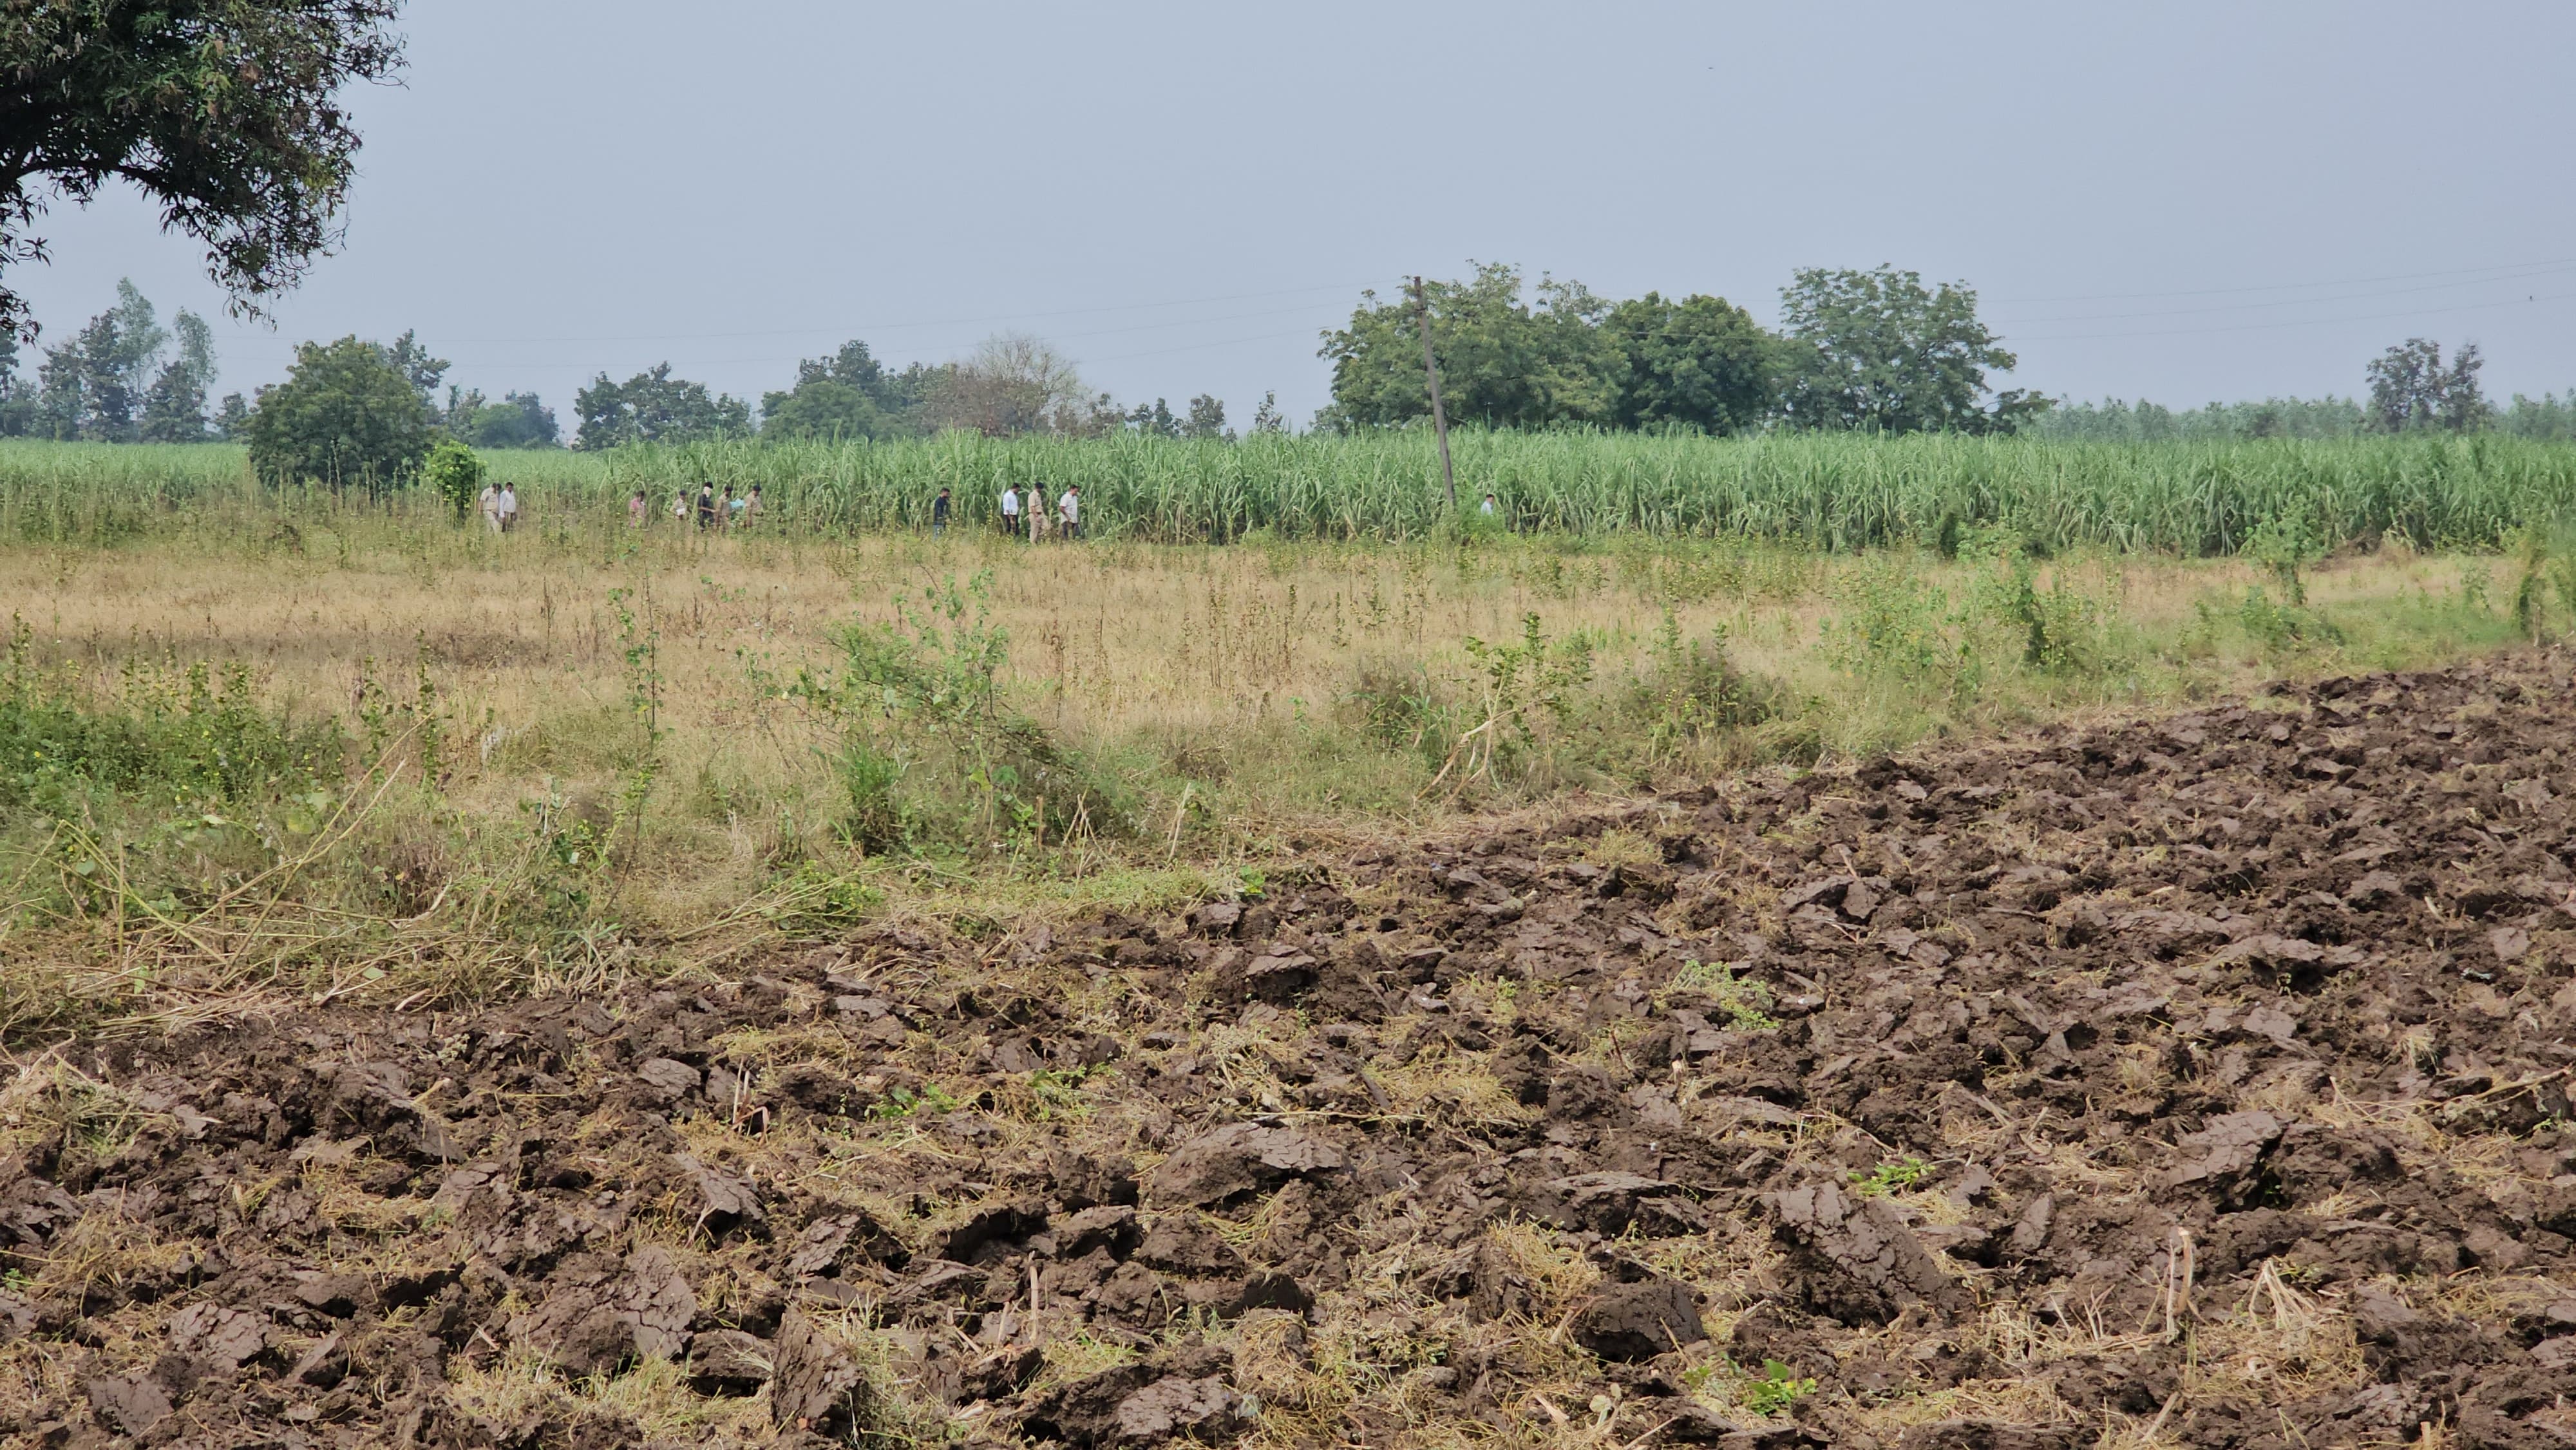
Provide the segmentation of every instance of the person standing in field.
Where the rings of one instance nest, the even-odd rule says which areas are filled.
[[[514,484],[504,483],[498,502],[499,526],[501,532],[509,532],[514,526],[519,507]]]
[[[750,487],[747,498],[744,504],[741,523],[747,527],[757,520],[762,511],[761,485],[755,484]]]
[[[675,492],[674,499],[670,512],[675,519],[685,524],[690,516],[690,501],[688,491],[683,487]]]
[[[943,537],[950,518],[952,505],[950,488],[942,486],[934,500],[931,515],[931,532],[934,537]]]
[[[714,487],[711,481],[702,481],[696,503],[696,524],[701,531],[712,530],[717,524],[717,504]]]
[[[1079,517],[1080,501],[1078,484],[1071,484],[1058,499],[1061,534],[1066,541],[1079,539],[1080,521]]]
[[[1489,491],[1484,497],[1480,510],[1481,514],[1489,518],[1497,514],[1497,496]]]
[[[630,528],[641,529],[647,521],[648,513],[647,495],[643,489],[637,489],[629,502]]]
[[[1021,509],[1020,495],[1015,485],[1006,483],[999,500],[1002,530],[1007,537],[1018,533]]]

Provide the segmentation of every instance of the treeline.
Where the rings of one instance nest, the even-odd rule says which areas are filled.
[[[0,329],[0,435],[115,442],[191,442],[223,435],[209,423],[207,394],[216,373],[211,329],[201,317],[182,309],[164,329],[153,306],[129,281],[120,281],[116,303],[93,318],[67,341],[45,349],[33,380],[20,373],[19,339],[13,329]],[[244,411],[238,395],[226,400],[224,416],[237,421]]]
[[[1232,439],[1223,401],[1199,394],[1176,413],[1165,398],[1127,408],[1085,384],[1075,366],[1042,340],[1018,333],[990,338],[965,359],[889,369],[862,340],[849,341],[831,355],[801,361],[792,386],[762,394],[757,420],[746,400],[712,392],[703,384],[671,376],[667,362],[618,384],[604,374],[576,395],[577,447],[592,452],[637,443],[686,443],[732,439],[851,441],[924,437],[961,430],[989,437],[1036,435],[1094,438],[1126,433],[1172,438]],[[1253,432],[1285,431],[1273,394],[1266,397],[1249,425]]]
[[[159,324],[155,307],[129,280],[120,280],[116,304],[92,318],[66,341],[45,348],[33,379],[20,372],[20,346],[16,332],[0,328],[0,435],[66,441],[183,443],[248,438],[258,397],[229,392],[209,411],[209,395],[218,371],[211,330],[202,318],[181,308],[166,330]],[[398,375],[418,397],[419,427],[482,448],[553,447],[561,441],[554,413],[533,393],[511,392],[495,403],[476,390],[447,386],[443,402],[438,394],[449,362],[431,357],[408,330],[393,345],[361,344],[375,351],[386,375]],[[411,421],[407,402],[398,417],[366,420],[360,432],[402,434]]]
[[[1960,283],[1926,286],[1917,272],[1802,268],[1781,295],[1782,331],[1766,330],[1741,307],[1715,296],[1605,300],[1578,282],[1543,277],[1533,290],[1510,264],[1487,264],[1468,280],[1423,283],[1416,294],[1383,301],[1368,291],[1347,327],[1327,334],[1322,353],[1333,365],[1332,401],[1315,422],[1329,432],[1406,425],[1431,416],[1422,340],[1426,324],[1449,416],[1495,428],[1596,427],[1732,434],[1781,427],[1820,431],[1999,433],[2014,431],[2049,403],[2027,390],[1993,390],[1987,374],[2012,371],[2018,360],[1978,317],[1976,292]]]
[[[2197,409],[2172,409],[2144,399],[2057,404],[2035,421],[2032,432],[2055,439],[2136,442],[2179,440],[2325,439],[2357,437],[2383,431],[2368,406],[2356,399],[2331,396],[2314,399],[2280,398],[2228,404],[2213,402]],[[2508,436],[2547,441],[2576,441],[2576,389],[2563,394],[2517,395],[2489,415],[2483,427]]]
[[[2480,387],[2481,353],[2411,338],[2368,363],[2366,398],[2272,399],[2178,412],[2150,402],[2069,403],[1988,381],[2018,362],[1980,318],[1974,290],[1895,269],[1801,269],[1782,293],[1777,331],[1722,297],[1604,299],[1573,280],[1527,283],[1515,267],[1493,263],[1464,280],[1428,282],[1390,299],[1365,291],[1346,326],[1323,333],[1320,354],[1333,365],[1332,400],[1313,420],[1313,432],[1341,435],[1407,430],[1427,420],[1426,334],[1453,423],[1482,430],[1737,435],[1786,433],[2038,435],[2098,441],[2324,439],[2373,434],[2498,432],[2540,440],[2576,438],[2576,391],[2492,406]],[[573,437],[534,393],[509,392],[499,402],[444,382],[448,366],[407,331],[389,345],[352,338],[300,346],[286,381],[207,406],[216,363],[207,324],[183,310],[165,330],[147,299],[125,282],[115,305],[46,353],[33,381],[18,375],[15,340],[0,334],[0,434],[108,442],[242,439],[263,478],[382,490],[409,482],[441,438],[485,449],[572,447],[585,452],[723,442],[885,442],[960,434],[992,438],[1236,440],[1224,402],[1210,395],[1126,407],[1087,385],[1071,361],[1034,336],[997,335],[960,360],[888,367],[860,340],[799,363],[793,383],[750,402],[656,366],[616,383],[604,373],[576,393]],[[1255,436],[1289,431],[1272,393],[1243,429]]]
[[[2433,431],[2464,434],[2491,431],[2544,441],[2576,440],[2576,391],[2534,399],[2517,393],[2502,409],[2488,401],[2479,379],[2484,357],[2475,343],[2464,344],[2446,362],[2438,342],[2412,337],[2368,364],[2369,398],[2271,399],[2260,403],[2210,404],[2196,411],[2178,412],[2144,400],[2056,405],[2038,420],[2038,432],[2058,438],[2143,442],[2182,439],[2334,438]]]

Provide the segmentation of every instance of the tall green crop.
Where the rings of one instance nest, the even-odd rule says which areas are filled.
[[[2495,547],[2516,527],[2559,518],[2576,500],[2576,445],[2498,435],[2135,442],[1941,436],[1776,435],[1741,439],[1580,432],[1500,433],[1465,430],[1453,436],[1462,501],[1495,493],[1508,526],[1524,530],[1762,538],[1836,551],[1933,541],[1945,528],[2000,527],[2040,554],[2078,546],[2197,555],[2234,552],[2256,530],[2281,519],[2326,547],[2396,536],[2420,547]],[[1087,534],[1169,542],[1230,542],[1255,534],[1324,539],[1425,538],[1445,523],[1431,438],[1414,430],[1355,436],[1257,435],[1232,444],[1131,436],[1095,439],[944,437],[883,442],[643,446],[602,454],[504,450],[483,455],[493,480],[514,482],[533,515],[619,517],[631,491],[645,489],[660,520],[674,492],[704,483],[762,490],[762,518],[812,535],[924,529],[939,488],[952,489],[961,525],[989,518],[1006,482],[1053,498],[1079,483]],[[0,538],[103,541],[222,511],[270,505],[233,448],[78,445],[0,442]]]

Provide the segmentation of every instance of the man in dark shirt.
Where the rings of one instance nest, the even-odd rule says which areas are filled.
[[[942,486],[934,500],[931,517],[931,530],[935,538],[943,535],[951,514],[951,489]]]
[[[717,506],[714,487],[711,481],[704,481],[699,492],[696,507],[696,523],[701,530],[714,528],[717,517],[716,510]]]

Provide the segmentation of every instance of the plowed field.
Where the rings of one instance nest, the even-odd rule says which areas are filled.
[[[978,941],[886,926],[707,980],[465,1010],[299,1010],[173,1037],[20,1044],[0,1123],[0,1439],[29,1444],[573,1446],[923,1438],[1102,1446],[1152,1443],[2045,1446],[2576,1444],[2576,1131],[2566,1126],[2576,995],[2576,701],[2564,653],[2428,674],[2355,678],[2182,715],[1580,808],[1272,872],[1262,892],[1170,920],[1105,920]]]

